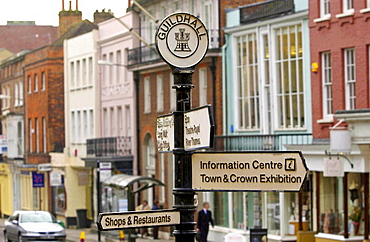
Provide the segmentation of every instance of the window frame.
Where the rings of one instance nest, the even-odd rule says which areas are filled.
[[[331,56],[331,52],[327,51],[328,52],[322,52],[321,55],[321,63],[322,69],[321,73],[322,77],[322,90],[323,118],[326,119],[332,119],[333,117],[333,104],[332,83],[332,73]]]
[[[346,110],[352,110],[356,109],[356,66],[355,49],[353,48],[347,48],[343,50],[344,59],[343,63],[344,71],[345,95],[345,104]],[[352,54],[351,59],[348,58],[351,56],[348,56],[351,52]],[[349,74],[350,75],[354,78],[353,79],[349,78]]]

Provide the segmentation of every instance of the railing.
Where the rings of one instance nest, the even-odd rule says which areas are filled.
[[[243,23],[253,22],[264,19],[271,18],[284,14],[286,14],[294,12],[294,1],[292,0],[270,0],[272,1],[267,1],[251,4],[240,8],[240,22]]]
[[[124,136],[126,137],[113,137],[105,138],[87,139],[87,157],[105,157],[126,156],[131,156],[132,154],[132,145],[131,140],[133,139],[129,136]]]
[[[306,145],[312,143],[312,134],[293,134],[295,135],[287,134],[278,134],[276,135],[237,135],[219,136],[215,136],[214,143],[214,151],[279,151],[286,150],[284,145]]]
[[[153,62],[157,62],[162,61],[162,59],[159,55],[156,48],[155,44],[149,44],[150,48],[147,46],[142,46],[137,48],[131,49],[128,51],[127,60],[128,66],[131,66],[139,64],[143,64]],[[209,48],[211,49],[215,48],[219,48],[219,34],[218,30],[208,30],[209,38]]]

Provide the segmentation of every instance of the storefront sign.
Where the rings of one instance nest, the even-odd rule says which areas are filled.
[[[35,188],[44,187],[44,183],[45,179],[44,178],[44,174],[42,173],[32,172],[32,174],[33,188]]]
[[[159,226],[165,226],[176,225],[180,223],[180,212],[175,210],[159,210],[155,211],[150,211],[126,212],[104,213],[100,213],[97,224],[100,230],[104,231],[109,230],[117,230],[131,228],[137,228]]]
[[[207,30],[202,22],[196,17],[187,13],[175,13],[168,16],[162,21],[157,30],[155,38],[157,50],[166,62],[172,66],[183,68],[191,67],[196,65],[202,60],[208,49],[209,38]]]
[[[192,181],[193,189],[199,191],[204,190],[209,191],[213,190],[222,191],[299,191],[306,177],[307,169],[305,162],[300,152],[249,152],[247,153],[195,153],[192,157]]]

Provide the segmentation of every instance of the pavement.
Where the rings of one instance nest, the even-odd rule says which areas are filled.
[[[66,228],[67,237],[67,241],[70,242],[97,242],[99,241],[99,237],[98,230],[96,226],[94,228],[94,226],[91,228]],[[125,234],[125,240],[120,240],[119,237],[119,232],[117,231],[104,231],[100,232],[100,242],[113,242],[128,241],[128,234]],[[154,240],[152,237],[148,236],[149,237],[140,238],[136,238],[135,242],[146,242],[150,241],[163,242],[174,242],[175,238],[164,239],[160,239]],[[4,223],[6,219],[2,218],[0,218],[0,232],[2,235],[3,231]]]

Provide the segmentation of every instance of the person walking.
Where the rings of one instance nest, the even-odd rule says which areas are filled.
[[[209,202],[204,202],[203,205],[203,209],[198,212],[197,227],[196,231],[199,233],[200,233],[200,242],[207,242],[207,238],[209,230],[209,223],[211,223],[213,229],[214,225],[214,220],[213,220],[211,211],[209,209],[210,205]]]
[[[153,227],[153,239],[156,239],[154,240],[158,239],[158,227]],[[153,206],[152,205],[152,210],[159,210],[159,201],[157,200],[155,200]]]
[[[143,202],[138,206],[137,206],[135,210],[138,211],[149,210],[151,209],[149,205],[148,206],[148,202],[147,200],[143,200]],[[141,233],[141,237],[145,236],[143,235],[148,235],[148,229],[146,228],[141,228],[143,229],[139,229],[140,233]]]

